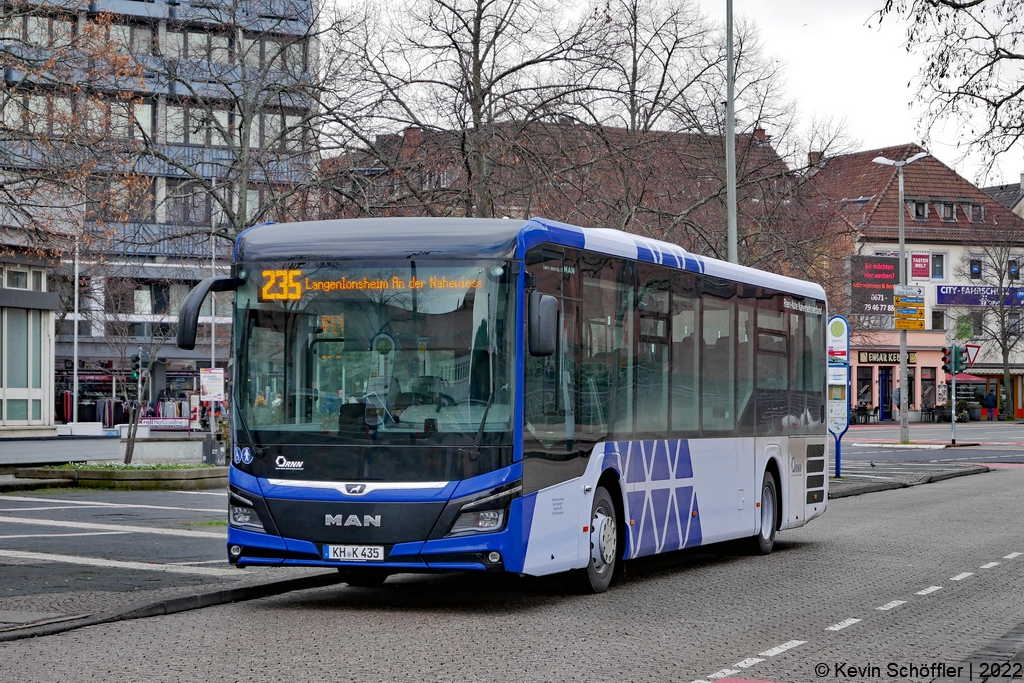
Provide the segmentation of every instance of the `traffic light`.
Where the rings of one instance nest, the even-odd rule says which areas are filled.
[[[967,369],[967,359],[966,348],[959,346],[953,346],[953,362],[954,372],[958,374]]]
[[[140,355],[133,355],[131,358],[131,373],[132,379],[138,379],[141,374],[141,359]]]
[[[955,374],[953,371],[953,366],[951,360],[951,349],[945,346],[942,350],[942,370],[948,374]]]

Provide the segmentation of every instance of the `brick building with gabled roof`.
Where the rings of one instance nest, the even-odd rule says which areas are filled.
[[[978,361],[958,385],[958,397],[972,400],[992,390],[1002,394],[1018,415],[1024,414],[1020,379],[1024,372],[1024,343],[1012,355],[1010,393],[1002,391],[1004,371],[1002,353],[993,337],[993,315],[1002,316],[1004,330],[1012,330],[1005,320],[1019,320],[1018,305],[1024,310],[1024,289],[1014,288],[1018,246],[1024,264],[1024,220],[931,155],[904,166],[904,206],[905,264],[908,284],[924,289],[924,329],[908,331],[910,402],[914,407],[911,418],[928,417],[935,406],[946,404],[946,374],[942,372],[941,349],[949,344],[979,343],[982,347]],[[893,285],[898,282],[898,168],[874,162],[877,156],[900,162],[926,150],[914,143],[838,156],[818,165],[809,183],[821,199],[834,207],[838,227],[851,230],[848,305],[845,311],[850,317],[854,333],[851,345],[853,400],[884,420],[892,415],[892,393],[899,369],[899,333],[893,329],[893,297],[887,285],[860,296],[857,289],[872,268],[891,267]],[[1000,245],[1007,255],[993,262],[994,245]],[[992,291],[1003,291],[1005,306],[1000,306]]]

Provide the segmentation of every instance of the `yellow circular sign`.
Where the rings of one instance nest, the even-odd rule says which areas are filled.
[[[377,340],[376,347],[377,350],[380,355],[385,355],[389,354],[392,350],[392,345],[391,340],[386,337],[382,337]]]
[[[837,320],[833,322],[831,328],[831,332],[834,337],[839,337],[843,335],[844,331],[844,327],[841,321]]]

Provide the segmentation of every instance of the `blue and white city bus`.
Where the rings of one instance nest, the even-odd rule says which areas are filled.
[[[238,235],[231,277],[209,278],[193,288],[180,313],[178,346],[193,349],[200,306],[209,291],[235,291],[232,452],[227,553],[235,565],[336,566],[352,585],[377,585],[392,573],[455,570],[505,571],[536,576],[571,571],[583,590],[604,591],[626,559],[747,537],[754,552],[769,553],[778,531],[798,527],[824,512],[827,502],[825,403],[825,293],[819,285],[693,255],[679,247],[614,230],[579,228],[546,220],[387,218],[257,225]]]

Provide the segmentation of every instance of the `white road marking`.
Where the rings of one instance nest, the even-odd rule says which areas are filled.
[[[808,641],[793,640],[760,653],[759,656],[764,657],[772,657],[803,644]]]
[[[1003,557],[1003,559],[1013,559],[1021,555],[1023,553],[1019,552],[1013,552]]]
[[[193,491],[178,490],[174,491],[169,491],[167,492],[174,493],[190,495],[198,495],[216,496],[227,497],[227,492],[222,490],[220,491]]]
[[[916,595],[927,595],[937,591],[941,589],[941,586],[931,586],[920,591],[916,592]]]
[[[990,569],[995,567],[999,565],[1001,563],[993,561],[980,566],[981,569]]]
[[[766,660],[759,658],[748,658],[734,665],[736,667],[742,669],[748,668]]]
[[[876,608],[876,610],[887,611],[906,603],[906,601],[900,600],[895,600],[890,602]]]
[[[853,618],[849,618],[831,626],[826,629],[832,631],[838,631],[843,629],[854,624],[859,623],[862,619]]]
[[[78,501],[63,499],[50,499],[31,497],[9,496],[1,496],[0,501],[11,500],[15,501],[30,502],[62,503],[78,507],[130,508],[139,509],[173,510],[203,512],[215,512],[220,513],[225,511],[220,508],[211,509],[176,506],[166,506],[139,504],[115,503],[96,501]],[[25,509],[27,508],[14,508],[14,510]]]
[[[7,557],[18,559],[37,560],[108,568],[137,570],[225,577],[231,576],[239,577],[244,574],[236,569],[218,569],[203,567],[195,567],[120,561],[89,557],[8,550],[0,550],[0,557]]]
[[[191,561],[177,562],[165,563],[171,565],[198,565],[211,564],[222,563],[226,564],[229,561],[225,558],[221,559],[202,561]]]
[[[209,532],[125,525],[81,522],[0,516],[0,523],[7,523],[57,527],[101,531],[113,531],[133,533],[141,533],[192,538],[209,538],[221,540],[226,539],[226,533],[221,534]]]
[[[70,537],[90,536],[113,535],[119,535],[129,533],[124,531],[105,531],[101,532],[89,532],[58,534],[32,534],[10,535],[1,535],[0,539],[45,538]]]
[[[969,577],[973,575],[973,572],[965,572],[952,577],[951,576],[951,580],[956,581],[960,581]]]
[[[727,669],[723,669],[719,671],[709,675],[707,678],[708,681],[714,681],[718,679],[726,677],[740,672],[739,670]]]

